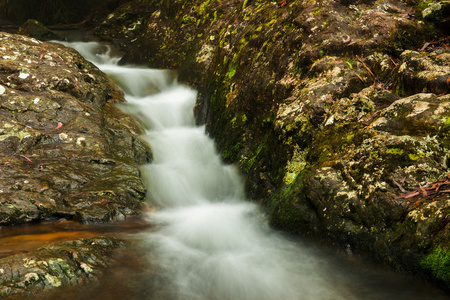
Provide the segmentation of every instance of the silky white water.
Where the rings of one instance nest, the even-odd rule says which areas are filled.
[[[142,281],[154,287],[147,292],[140,295],[138,299],[240,299],[244,300],[283,299],[388,299],[393,294],[379,286],[374,289],[351,272],[337,269],[337,264],[314,248],[289,239],[269,228],[265,218],[256,205],[245,201],[242,181],[235,166],[224,165],[216,151],[213,141],[206,135],[204,127],[195,126],[193,112],[197,91],[177,83],[171,71],[118,66],[116,58],[109,57],[107,52],[98,52],[99,46],[93,43],[73,43],[70,44],[112,77],[125,92],[128,103],[120,105],[123,110],[136,116],[148,131],[142,138],[150,143],[154,156],[153,162],[142,167],[143,178],[148,188],[148,200],[155,209],[148,215],[149,221],[155,225],[156,230],[139,235],[143,246],[147,249],[153,275]],[[402,291],[394,294],[397,299],[423,299]]]

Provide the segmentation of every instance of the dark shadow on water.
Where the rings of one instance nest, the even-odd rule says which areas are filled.
[[[324,268],[335,270],[330,276],[329,281],[337,290],[346,290],[353,300],[443,300],[450,299],[450,295],[434,287],[407,275],[397,273],[369,258],[321,247],[309,242],[300,242],[301,247],[307,247],[316,256],[323,260]],[[120,300],[142,300],[155,299],[159,300],[196,299],[187,297],[180,297],[165,279],[157,267],[151,264],[151,249],[142,249],[137,238],[135,248],[117,251],[113,258],[117,262],[114,266],[104,270],[104,275],[98,282],[86,287],[66,287],[51,293],[36,295],[36,299],[57,300],[55,299],[74,300],[97,299]],[[315,300],[313,299],[304,299],[300,294],[298,300]]]

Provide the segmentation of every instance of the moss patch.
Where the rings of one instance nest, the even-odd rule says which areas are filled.
[[[450,286],[450,250],[447,248],[439,247],[434,250],[426,257],[421,261],[421,265],[423,268],[430,269],[435,277],[444,281]]]

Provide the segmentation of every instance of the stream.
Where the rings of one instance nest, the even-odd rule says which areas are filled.
[[[110,56],[109,49],[94,42],[82,43],[68,43],[110,76],[124,90],[127,103],[119,104],[122,110],[135,116],[146,129],[146,134],[141,138],[150,144],[154,155],[153,163],[141,167],[143,179],[148,189],[148,201],[153,207],[146,215],[153,228],[133,235],[142,250],[140,256],[124,262],[125,267],[116,272],[114,282],[94,290],[78,291],[80,299],[125,299],[158,299],[189,299],[202,300],[241,299],[245,300],[286,299],[318,300],[323,299],[408,299],[449,299],[445,293],[407,276],[393,272],[364,258],[348,253],[324,249],[311,243],[287,236],[270,228],[266,218],[257,205],[245,200],[243,181],[236,166],[223,164],[212,140],[206,135],[204,126],[196,126],[193,113],[197,92],[193,89],[178,83],[173,71],[159,70],[117,65],[119,58]],[[134,266],[144,265],[143,270]],[[139,274],[131,274],[134,268]]]

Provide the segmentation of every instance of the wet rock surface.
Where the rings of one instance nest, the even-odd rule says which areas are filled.
[[[273,225],[302,235],[319,236],[354,251],[367,251],[400,270],[413,273],[450,289],[450,239],[449,228],[450,199],[445,191],[432,198],[422,192],[413,197],[403,197],[448,176],[448,132],[450,73],[450,54],[442,26],[447,20],[443,16],[432,19],[427,10],[433,3],[388,1],[279,1],[193,1],[133,1],[122,6],[107,18],[97,29],[97,34],[113,42],[126,53],[122,62],[146,64],[155,67],[177,69],[181,80],[200,89],[196,111],[199,122],[204,122],[226,161],[237,163],[246,175],[248,195],[266,208]]]
[[[137,166],[150,160],[149,148],[136,136],[143,131],[132,118],[121,113],[113,104],[123,100],[123,95],[97,68],[83,59],[74,51],[60,45],[43,43],[37,40],[16,35],[2,34],[0,77],[0,121],[1,179],[0,190],[2,210],[0,216],[0,222],[2,226],[42,220],[64,218],[90,222],[101,222],[121,219],[138,214],[145,192]]]
[[[51,40],[60,40],[63,38],[59,36],[58,35],[58,34],[52,31],[38,21],[32,19],[28,19],[19,29],[18,32],[19,34],[46,41]]]
[[[47,221],[70,220],[86,223],[98,223],[120,221],[140,216],[146,191],[140,176],[139,165],[151,161],[151,152],[148,146],[137,137],[144,131],[133,118],[121,112],[114,104],[124,101],[123,94],[107,77],[92,64],[86,61],[75,51],[59,44],[45,43],[33,38],[0,32],[0,229],[19,224]],[[0,259],[0,298],[10,297],[24,297],[40,290],[47,290],[55,287],[88,283],[103,274],[100,269],[112,263],[108,255],[127,244],[124,240],[110,237],[95,238],[54,243],[28,253],[13,255]]]
[[[122,240],[110,237],[98,237],[94,238],[82,239],[70,241],[53,243],[26,254],[16,254],[0,260],[1,265],[0,270],[0,299],[34,299],[42,297],[48,292],[58,287],[77,286],[95,283],[103,274],[105,267],[113,263],[112,253],[118,249],[127,247],[127,243]]]

